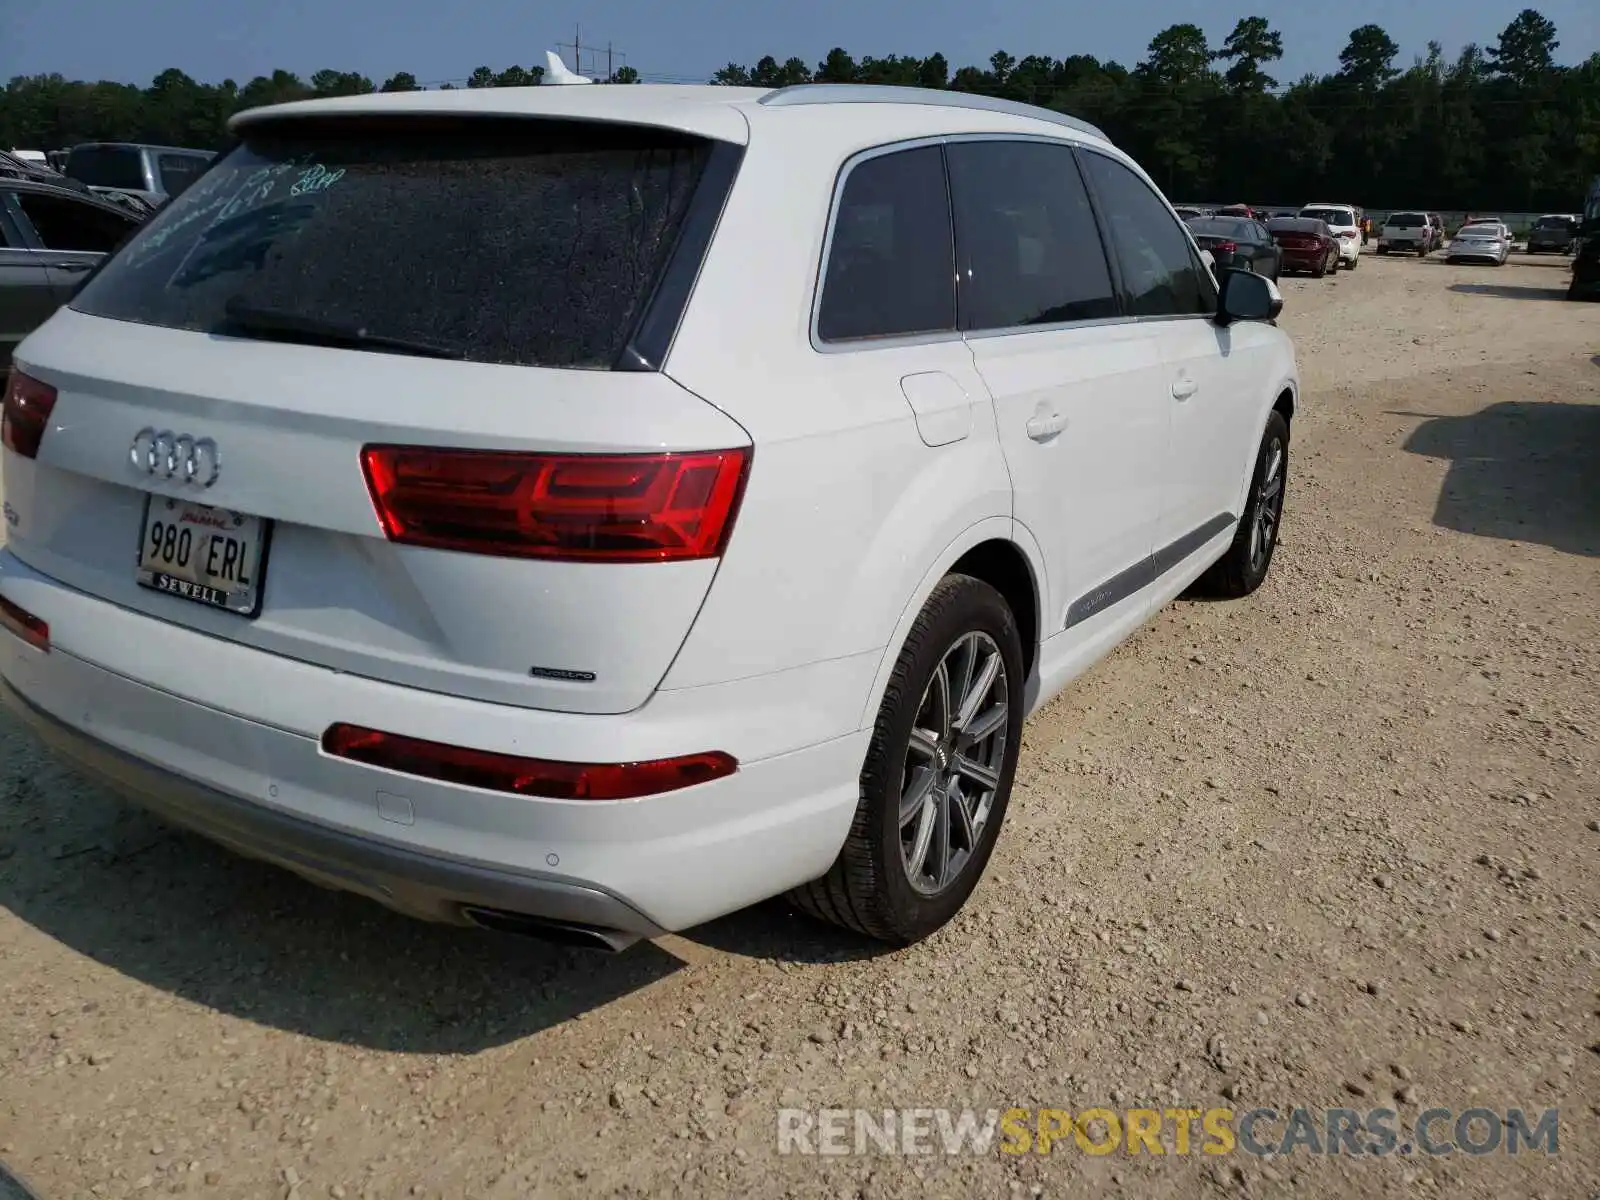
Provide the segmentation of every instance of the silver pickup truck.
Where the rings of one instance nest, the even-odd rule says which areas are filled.
[[[1420,211],[1395,212],[1386,218],[1379,234],[1377,252],[1380,256],[1392,252],[1425,255],[1438,248],[1441,239],[1440,230],[1434,219],[1428,213]]]

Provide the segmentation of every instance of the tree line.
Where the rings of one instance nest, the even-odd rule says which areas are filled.
[[[1283,54],[1282,37],[1263,16],[1244,17],[1218,47],[1194,24],[1171,25],[1151,39],[1145,58],[1131,68],[1087,55],[994,54],[986,66],[951,68],[943,54],[855,58],[839,47],[814,67],[799,58],[763,57],[752,66],[728,64],[710,83],[770,87],[811,82],[907,85],[986,94],[1040,105],[1090,120],[1142,163],[1173,198],[1295,203],[1316,197],[1366,205],[1513,211],[1572,210],[1600,168],[1600,52],[1575,66],[1556,63],[1557,29],[1540,13],[1526,8],[1488,46],[1468,45],[1450,59],[1436,41],[1408,67],[1398,66],[1399,48],[1381,27],[1369,24],[1351,31],[1334,73],[1282,83],[1269,72]],[[202,84],[174,67],[143,88],[123,83],[70,81],[59,75],[17,76],[0,92],[0,146],[58,148],[89,140],[124,140],[214,148],[224,143],[227,117],[240,109],[304,98],[420,89],[416,76],[402,71],[377,84],[359,73],[321,70],[304,79],[283,69],[240,83]],[[497,71],[486,66],[441,87],[524,86],[540,82],[544,68],[513,66]],[[606,83],[640,83],[640,73],[625,66]]]

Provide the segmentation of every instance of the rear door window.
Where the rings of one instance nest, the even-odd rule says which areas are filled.
[[[162,153],[157,155],[157,170],[163,190],[171,197],[176,197],[188,188],[207,168],[209,161],[204,155]]]
[[[290,121],[262,128],[169,204],[81,292],[72,306],[90,315],[224,335],[267,336],[260,314],[281,325],[359,331],[365,340],[423,344],[471,361],[554,367],[609,368],[617,364],[677,241],[682,223],[711,152],[711,141],[675,132],[636,126],[540,120],[387,120]],[[255,315],[245,328],[238,319],[241,311]]]
[[[1100,212],[1108,227],[1113,251],[1119,266],[1127,311],[1134,316],[1178,316],[1215,313],[1217,293],[1211,275],[1195,256],[1190,239],[1157,193],[1129,168],[1103,154],[1085,150],[1081,156]]]
[[[936,145],[876,155],[858,163],[848,172],[834,216],[817,317],[817,337],[828,342],[918,334],[954,330],[956,321],[955,276],[952,224],[942,151]]]
[[[995,329],[1112,317],[1119,313],[1116,296],[1095,218],[1071,146],[1036,142],[981,141],[950,144],[947,149],[959,260],[962,325],[967,330]]]
[[[108,253],[115,249],[136,225],[136,221],[87,203],[64,196],[19,192],[15,195],[19,208],[33,228],[42,246],[48,250]]]

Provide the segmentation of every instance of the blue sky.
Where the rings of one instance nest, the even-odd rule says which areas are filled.
[[[534,4],[521,0],[485,0],[455,5],[394,0],[0,0],[0,78],[44,72],[145,83],[165,67],[176,66],[200,80],[247,79],[281,66],[306,76],[320,67],[359,71],[377,80],[407,69],[423,81],[463,78],[476,66],[532,65],[557,42],[570,42],[579,24],[586,44],[612,42],[645,77],[696,82],[730,60],[749,64],[765,53],[819,60],[834,44],[858,55],[945,53],[954,67],[984,61],[998,47],[1018,55],[1087,53],[1133,65],[1155,31],[1179,21],[1200,24],[1217,44],[1242,14],[1266,14],[1284,38],[1286,57],[1271,73],[1286,83],[1309,71],[1332,71],[1350,29],[1369,22],[1381,24],[1400,45],[1402,67],[1434,37],[1452,54],[1468,41],[1490,42],[1522,6],[1517,0],[1419,0],[1351,0],[1305,4],[1257,0],[1240,7],[1196,0],[1124,0],[1090,5],[1008,0],[804,0],[800,4],[735,0],[591,0]],[[1600,49],[1600,0],[1535,0],[1535,6],[1558,25],[1561,62],[1573,63]]]

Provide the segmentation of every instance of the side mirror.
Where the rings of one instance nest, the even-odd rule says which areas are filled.
[[[1282,311],[1283,301],[1278,287],[1271,281],[1253,272],[1240,269],[1229,269],[1222,274],[1216,323],[1225,326],[1235,321],[1274,321]]]

